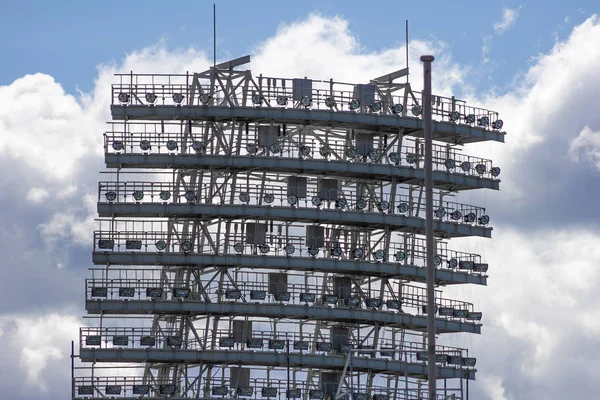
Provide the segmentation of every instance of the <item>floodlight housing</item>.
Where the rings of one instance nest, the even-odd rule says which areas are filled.
[[[359,259],[363,257],[364,255],[364,251],[362,248],[353,249],[351,253],[353,258]]]
[[[450,355],[448,359],[448,364],[457,365],[462,365],[462,357],[460,356],[454,356]]]
[[[476,214],[472,212],[469,213],[464,216],[464,221],[468,223],[474,223],[476,220]]]
[[[166,148],[170,151],[174,151],[178,149],[178,145],[176,141],[171,139],[166,142]]]
[[[253,300],[265,300],[266,296],[266,291],[262,290],[251,290],[250,293],[250,299]]]
[[[340,257],[342,255],[342,251],[341,247],[337,246],[336,246],[331,249],[331,256],[336,257]]]
[[[476,321],[480,321],[482,318],[482,312],[469,312],[466,318],[468,320]]]
[[[335,207],[338,209],[342,209],[346,207],[347,205],[347,201],[343,198],[339,198],[341,199],[337,199],[335,203]]]
[[[112,202],[116,200],[117,196],[116,192],[114,191],[109,191],[105,193],[105,197],[108,202]]]
[[[261,254],[267,254],[270,250],[270,246],[266,244],[263,244],[259,246],[259,250]]]
[[[399,164],[401,159],[399,154],[396,152],[392,152],[388,154],[388,158],[389,160],[392,164],[397,165]]]
[[[134,297],[135,293],[135,288],[133,287],[123,287],[119,288],[119,296],[122,297]]]
[[[248,192],[241,192],[238,197],[241,202],[243,203],[247,203],[251,200],[250,199]]]
[[[332,343],[330,342],[316,342],[316,351],[325,352],[330,352],[332,349]]]
[[[163,293],[163,288],[155,287],[150,287],[146,289],[146,296],[150,298],[158,298],[162,297]]]
[[[380,212],[384,212],[388,210],[389,208],[389,203],[390,202],[383,200],[377,204],[377,207]]]
[[[305,341],[294,341],[293,346],[294,350],[296,350],[305,351],[309,349],[309,342]]]
[[[392,108],[392,112],[395,114],[401,114],[404,108],[402,104],[394,104]]]
[[[465,172],[469,172],[471,168],[471,163],[469,161],[465,161],[460,164],[461,169]]]
[[[120,94],[119,92],[118,98],[119,102],[124,103],[129,103],[130,99],[130,95],[127,93],[121,92]]]
[[[454,318],[460,318],[458,319],[466,318],[468,315],[469,311],[466,309],[455,309]]]
[[[280,350],[285,348],[285,344],[286,344],[285,340],[271,339],[270,339],[268,344],[268,348],[274,350]]]
[[[155,246],[158,251],[163,251],[166,249],[167,245],[165,241],[163,240],[158,240],[157,242],[156,240]]]
[[[85,342],[86,346],[100,346],[102,341],[102,337],[99,335],[93,335],[85,337],[87,338]]]
[[[272,153],[276,154],[281,152],[281,147],[278,143],[274,143],[269,146],[269,151]]]
[[[188,288],[174,288],[173,291],[173,296],[176,298],[188,298],[190,294],[191,290]]]
[[[98,248],[101,249],[111,250],[114,248],[115,244],[114,239],[100,239],[98,242]]]
[[[360,106],[360,101],[357,99],[353,99],[349,104],[349,109],[353,111],[359,108]]]
[[[408,153],[406,156],[406,162],[411,165],[416,164],[417,160],[417,159],[416,155],[412,153]]]
[[[478,119],[478,125],[480,126],[487,127],[489,124],[489,117],[485,116],[484,116]]]
[[[456,165],[456,164],[455,160],[451,159],[446,159],[444,163],[445,167],[450,170],[455,169]]]
[[[262,102],[262,96],[258,94],[253,94],[251,98],[253,104],[256,105],[260,105]]]
[[[172,98],[175,103],[179,105],[183,102],[184,98],[184,95],[180,93],[176,93],[174,94],[173,94]]]
[[[492,128],[496,130],[498,130],[502,129],[503,125],[503,122],[500,118],[492,123]]]
[[[452,259],[448,260],[448,267],[452,269],[456,268],[458,265],[458,260],[455,258],[450,258]]]
[[[385,258],[385,254],[384,250],[380,249],[377,249],[373,254],[375,260],[380,261],[384,259]]]
[[[434,211],[434,213],[435,217],[441,219],[442,217],[443,219],[446,214],[446,210],[442,207],[439,208]]]
[[[240,397],[249,397],[253,396],[254,390],[254,388],[252,387],[238,387],[236,390],[236,395]]]
[[[482,216],[478,218],[478,224],[483,225],[488,225],[490,221],[490,219],[488,215],[482,215]]]
[[[250,143],[246,145],[246,149],[249,154],[254,155],[258,152],[258,147],[256,144]]]
[[[291,399],[301,398],[301,390],[299,389],[288,389],[286,392],[286,398]]]
[[[279,106],[283,106],[287,105],[288,100],[287,96],[282,95],[278,95],[276,99],[276,101]]]
[[[228,390],[227,386],[213,386],[211,391],[213,396],[224,396],[228,394]]]
[[[500,175],[501,171],[500,167],[492,167],[490,172],[493,178],[494,177],[498,177]]]
[[[246,347],[249,348],[255,349],[260,348],[262,348],[264,344],[262,338],[248,338],[246,342]]]
[[[411,109],[412,114],[415,116],[417,116],[421,115],[422,111],[422,108],[420,106],[416,105],[414,105]]]
[[[373,400],[389,400],[389,396],[386,394],[374,394],[372,397]]]
[[[124,147],[123,141],[119,140],[116,140],[112,142],[112,148],[116,151],[121,151],[125,148]]]
[[[292,255],[295,251],[295,246],[293,244],[289,243],[284,248],[284,252],[285,250],[286,255]]]
[[[378,298],[367,298],[366,300],[365,298],[365,303],[366,307],[371,308],[379,308],[382,304],[382,300]]]
[[[309,399],[312,400],[323,400],[325,396],[325,394],[324,390],[311,389],[313,390],[309,390]]]
[[[464,261],[459,261],[459,269],[464,270],[472,270],[474,267],[474,263],[475,262],[466,260]]]
[[[125,335],[114,335],[113,338],[113,345],[116,346],[127,346],[129,342],[129,337]]]
[[[150,386],[148,385],[133,385],[132,392],[133,394],[140,395],[145,395],[149,394],[150,390]]]
[[[322,200],[320,196],[312,196],[311,201],[311,203],[314,205],[312,206],[318,207],[322,204]]]
[[[319,152],[322,157],[326,158],[330,156],[332,152],[331,148],[329,146],[325,145],[319,149]]]
[[[318,254],[319,250],[319,248],[315,246],[310,246],[308,249],[308,253],[313,257],[314,257]]]
[[[89,386],[79,386],[78,389],[78,393],[80,396],[83,395],[93,395],[94,393],[94,388],[95,387],[87,385]]]
[[[140,339],[140,345],[142,346],[146,346],[151,347],[156,345],[156,338],[153,336],[145,335],[147,336],[142,336]]]
[[[322,300],[324,304],[328,304],[333,305],[337,304],[337,303],[339,299],[337,295],[331,295],[327,294],[329,295],[323,295]]]
[[[278,393],[278,392],[276,387],[263,387],[261,390],[261,396],[264,397],[270,398],[273,397],[277,397]]]
[[[226,289],[225,294],[226,299],[234,300],[238,300],[242,297],[242,293],[241,290],[237,289]]]
[[[131,250],[140,250],[142,247],[142,241],[140,240],[126,240],[126,249]]]
[[[483,164],[477,164],[475,167],[476,172],[480,175],[483,175],[486,171],[487,169],[485,165]]]
[[[108,293],[108,291],[106,287],[92,287],[91,290],[91,296],[94,297],[107,297]]]
[[[476,119],[476,116],[473,114],[468,114],[465,118],[465,119],[468,124],[472,124],[475,123]]]
[[[274,195],[270,193],[266,193],[263,197],[263,201],[267,204],[272,204],[274,201]]]
[[[149,140],[145,139],[144,139],[140,141],[139,146],[142,151],[149,151],[151,148],[151,144]]]
[[[442,261],[442,258],[438,255],[434,255],[433,260],[432,259],[433,263],[434,266],[438,266],[441,265]]]
[[[162,191],[161,191],[159,195],[160,199],[164,201],[168,201],[171,197],[171,193],[168,191],[164,190]]]
[[[121,386],[119,385],[109,385],[105,386],[105,393],[108,395],[120,395],[122,390]]]
[[[451,317],[453,317],[455,313],[455,309],[452,307],[439,307],[439,308],[438,312],[440,316]]]
[[[473,266],[473,271],[478,272],[487,272],[489,267],[490,266],[486,263],[475,263]]]
[[[157,98],[157,95],[153,93],[146,93],[145,96],[146,101],[151,105],[152,105],[156,102]]]
[[[449,359],[449,356],[446,354],[435,353],[435,359],[436,363],[447,363]]]
[[[182,346],[183,342],[183,337],[178,335],[170,335],[166,337],[166,345],[170,347],[179,348]]]
[[[452,122],[456,122],[457,121],[460,119],[460,113],[457,111],[453,111],[449,113],[449,117]]]
[[[397,208],[399,213],[404,214],[409,211],[409,206],[407,203],[403,202],[399,204]]]
[[[372,149],[368,154],[368,158],[372,161],[376,161],[379,157],[379,150],[377,149]]]
[[[428,312],[428,305],[422,305],[421,309],[423,314],[427,314]],[[436,303],[433,308],[433,312],[435,315],[438,311],[438,306]]]
[[[357,153],[357,152],[356,148],[352,147],[348,147],[350,148],[347,148],[345,154],[347,158],[353,159],[356,157]]]
[[[300,101],[301,105],[305,107],[306,108],[310,107],[312,104],[312,99],[307,96],[303,96]]]
[[[352,393],[352,399],[355,400],[368,400],[368,394],[366,393]],[[386,356],[392,356],[393,354],[394,353],[390,353],[392,355],[387,355],[386,353]],[[383,352],[380,353],[383,355]],[[388,353],[390,352],[386,352]]]
[[[309,146],[303,145],[299,147],[300,156],[301,155],[302,157],[306,157],[310,156],[311,152],[311,148]]]
[[[345,301],[346,306],[349,307],[359,307],[361,301],[359,297],[354,297],[354,296],[352,297],[348,297]]]
[[[458,210],[454,210],[450,215],[451,219],[457,221],[462,219],[462,213]]]
[[[198,154],[201,154],[205,152],[206,148],[206,147],[202,142],[198,141],[193,141],[192,145],[192,149]]]
[[[374,102],[371,106],[371,110],[376,113],[381,111],[382,107],[382,103],[380,102]]]
[[[185,253],[191,252],[193,248],[193,244],[191,241],[187,240],[186,240],[181,243],[181,250]]]
[[[366,200],[363,198],[359,198],[356,203],[356,209],[359,210],[364,210],[367,206],[368,205],[367,200]]]
[[[300,301],[305,303],[314,302],[315,302],[316,298],[316,294],[312,293],[300,293]]]
[[[476,363],[476,358],[468,357],[463,357],[462,359],[462,363],[464,366],[471,367],[475,367]]]
[[[328,97],[325,99],[325,103],[326,107],[331,108],[335,107],[336,106],[336,102],[334,98],[332,97]]]
[[[386,301],[386,307],[390,309],[397,310],[399,310],[401,307],[401,302],[398,300],[393,300],[391,299]]]
[[[397,251],[394,256],[396,261],[399,262],[400,262],[404,261],[406,256],[404,251]]]
[[[298,201],[298,197],[295,195],[291,194],[287,196],[287,200],[290,205],[294,206],[296,205]]]
[[[207,105],[211,98],[210,94],[206,93],[204,93],[199,96],[199,98],[200,102],[204,105]]]
[[[291,294],[288,292],[276,292],[274,295],[274,299],[277,301],[286,302],[290,301],[291,297]]]
[[[132,193],[132,197],[138,202],[142,200],[144,196],[144,192],[140,190],[137,190]]]

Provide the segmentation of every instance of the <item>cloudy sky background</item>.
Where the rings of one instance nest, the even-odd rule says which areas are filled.
[[[474,4],[459,16],[453,5],[437,11],[452,18],[435,17],[432,23],[423,15],[423,6],[387,11],[347,2],[309,2],[286,9],[269,2],[263,11],[257,4],[246,13],[246,19],[259,18],[263,22],[233,28],[242,7],[231,1],[219,3],[219,61],[251,53],[254,74],[361,82],[404,67],[404,18],[411,19],[410,59],[412,84],[421,87],[420,55],[428,53],[437,56],[433,66],[434,93],[458,95],[474,104],[499,111],[507,132],[506,143],[468,145],[466,153],[493,159],[502,169],[501,190],[469,194],[463,199],[487,207],[494,227],[493,240],[471,239],[459,243],[464,249],[481,254],[490,265],[489,287],[457,287],[447,292],[475,303],[484,313],[483,336],[455,336],[453,344],[469,347],[478,359],[478,381],[471,385],[471,398],[491,400],[593,398],[600,390],[600,301],[597,296],[599,284],[600,236],[598,201],[600,177],[600,18],[592,3],[543,5],[535,1],[511,4],[489,2],[484,10]],[[28,14],[16,6],[3,16],[3,29],[21,19],[27,28],[21,37],[2,35],[0,51],[20,54],[0,68],[0,254],[0,392],[12,399],[66,398],[70,390],[70,345],[84,321],[84,281],[90,266],[98,171],[102,170],[102,134],[109,119],[110,85],[116,72],[173,73],[204,70],[212,61],[212,42],[205,37],[212,23],[212,5],[202,5],[187,19],[182,8],[170,28],[162,28],[158,21],[163,15],[158,6],[139,9],[154,28],[140,39],[136,29],[121,26],[126,12],[115,7],[102,23],[109,28],[104,36],[95,32],[101,10],[57,10],[63,29],[46,31],[44,9]],[[28,49],[35,35],[44,45]],[[133,33],[119,41],[123,28]],[[378,12],[383,21],[377,24],[373,13]]]

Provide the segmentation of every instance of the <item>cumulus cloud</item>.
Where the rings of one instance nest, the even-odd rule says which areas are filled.
[[[493,23],[494,32],[498,35],[500,35],[507,31],[510,27],[514,25],[519,15],[521,9],[521,5],[519,8],[513,9],[505,7],[502,12],[502,17],[500,21]]]
[[[26,199],[26,200],[30,202],[30,203],[37,204],[42,202],[46,199],[48,198],[49,194],[47,190],[43,188],[32,188],[27,192]]]
[[[600,170],[600,131],[594,131],[586,125],[570,143],[569,150],[569,155],[574,162],[587,162],[593,166],[598,170]]]

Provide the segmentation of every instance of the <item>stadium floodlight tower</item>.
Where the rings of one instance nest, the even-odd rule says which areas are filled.
[[[408,68],[355,85],[333,81],[256,76],[240,68],[251,60],[248,56],[213,66],[204,72],[184,75],[122,74],[112,86],[111,122],[104,138],[106,165],[114,179],[98,183],[98,229],[94,234],[92,277],[86,280],[86,307],[90,324],[81,330],[79,348],[73,371],[73,399],[108,397],[125,398],[213,399],[398,400],[427,398],[428,361],[434,364],[437,381],[436,399],[467,399],[469,380],[475,379],[475,359],[463,348],[436,346],[434,360],[427,356],[427,313],[433,313],[436,333],[442,336],[460,332],[481,333],[481,314],[469,303],[444,297],[441,289],[448,284],[487,285],[487,267],[478,255],[449,249],[450,238],[471,236],[490,237],[489,218],[483,208],[451,200],[465,190],[499,189],[498,168],[490,161],[462,153],[463,145],[489,140],[503,142],[505,134],[497,114],[453,98],[431,96],[433,152],[432,173],[435,244],[432,260],[435,270],[435,305],[427,304],[422,95],[397,79],[408,76]]]

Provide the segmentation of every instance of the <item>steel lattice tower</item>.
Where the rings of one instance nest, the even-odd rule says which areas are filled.
[[[73,398],[123,398],[218,399],[231,398],[320,400],[324,399],[379,400],[423,399],[427,397],[426,306],[425,275],[423,133],[421,94],[397,79],[408,75],[408,68],[361,84],[255,76],[248,70],[237,69],[250,61],[249,56],[223,63],[201,73],[181,75],[119,74],[112,88],[112,118],[105,136],[105,161],[111,179],[98,182],[98,229],[94,234],[93,267],[86,283],[86,308],[91,326],[81,329],[78,360],[74,367]],[[433,96],[433,169],[436,248],[436,330],[440,336],[461,332],[480,334],[482,315],[469,303],[444,297],[441,289],[447,285],[487,283],[487,266],[478,255],[450,249],[449,240],[456,237],[491,237],[485,209],[451,200],[462,190],[499,189],[499,169],[489,160],[463,154],[464,145],[488,140],[503,142],[502,123],[495,112],[467,105],[458,99]],[[468,399],[464,383],[475,378],[475,359],[460,347],[436,347],[437,398]]]

